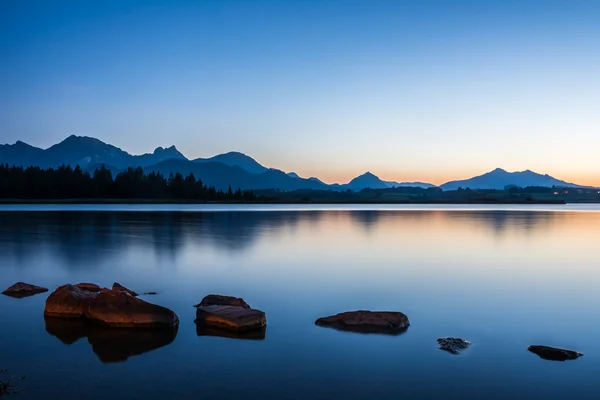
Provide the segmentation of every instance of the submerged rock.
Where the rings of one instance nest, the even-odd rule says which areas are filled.
[[[97,293],[92,292],[81,289],[78,287],[70,284],[66,284],[58,288],[47,298],[44,311],[45,316],[69,318],[79,318],[83,316],[84,305],[94,299],[97,295]]]
[[[248,309],[252,308],[241,298],[238,298],[230,296],[217,295],[213,294],[209,294],[198,304],[194,307],[209,306],[215,305],[226,306],[235,306],[244,308]]]
[[[360,310],[358,311],[345,312],[336,315],[317,319],[315,324],[320,326],[329,327],[340,330],[364,333],[373,333],[396,334],[403,333],[410,325],[407,315],[400,312],[378,311],[370,311]]]
[[[528,350],[533,353],[536,354],[543,359],[555,361],[559,361],[574,360],[584,355],[583,354],[575,351],[557,348],[547,346],[537,345],[528,346]]]
[[[156,295],[159,293],[155,292],[144,292],[143,295]]]
[[[21,392],[16,388],[18,380],[19,382],[25,379],[25,375],[18,377],[11,377],[6,379],[9,379],[5,381],[0,379],[0,397],[7,396],[11,394]],[[0,369],[0,377],[8,371],[4,369]]]
[[[110,327],[133,328],[171,328],[179,324],[179,320],[176,314],[172,311],[164,307],[153,304],[132,296],[126,291],[103,289],[91,300],[84,303],[83,314],[88,320],[97,322]]]
[[[18,282],[13,285],[2,292],[2,294],[12,297],[18,298],[22,298],[49,291],[47,290],[49,289],[42,287],[22,282]]]
[[[74,286],[78,287],[80,289],[92,292],[99,292],[102,288],[99,286],[95,284],[91,283],[79,283]]]
[[[440,349],[449,352],[453,354],[460,354],[460,351],[468,348],[471,343],[470,342],[460,338],[447,337],[445,338],[438,338],[437,341],[440,345]]]
[[[128,293],[129,294],[134,297],[138,296],[138,293],[135,292],[127,288],[116,282],[114,284],[113,282],[112,290],[116,290]]]
[[[197,306],[196,324],[200,324],[206,326],[211,326],[234,331],[247,331],[255,329],[262,329],[266,324],[266,316],[264,312],[257,310],[237,306],[225,305],[210,305],[206,306]]]

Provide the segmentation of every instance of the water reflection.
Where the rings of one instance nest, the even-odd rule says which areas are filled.
[[[418,231],[433,226],[445,226],[458,231],[469,229],[483,229],[499,237],[508,234],[529,236],[547,231],[554,225],[566,222],[572,214],[552,212],[489,211],[311,211],[307,212],[241,212],[195,213],[171,212],[152,213],[140,212],[54,212],[0,213],[0,260],[12,255],[21,264],[36,255],[39,249],[47,247],[69,266],[87,265],[109,253],[134,245],[152,247],[156,255],[176,259],[181,249],[188,244],[195,246],[205,245],[231,253],[242,253],[248,251],[262,239],[286,232],[293,233],[299,229],[323,230],[335,225],[338,234],[344,235],[343,226],[348,225],[358,225],[367,236],[391,228],[398,232]]]
[[[171,344],[177,335],[177,327],[170,329],[145,330],[139,329],[110,329],[90,323],[80,319],[73,319],[45,317],[45,326],[48,333],[67,345],[71,345],[79,340],[86,337],[94,352],[103,363],[114,363],[123,362],[131,357],[140,355]]]
[[[264,340],[266,335],[266,326],[259,329],[255,329],[247,331],[238,332],[207,325],[200,323],[196,323],[196,332],[198,336],[209,336],[236,339],[259,340]]]

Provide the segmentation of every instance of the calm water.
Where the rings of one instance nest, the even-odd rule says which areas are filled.
[[[371,207],[298,207],[100,206],[1,206],[0,219],[0,289],[21,280],[53,289],[63,283],[94,282],[109,287],[115,280],[137,291],[158,291],[159,295],[142,297],[177,311],[181,322],[176,338],[152,335],[141,337],[125,333],[99,332],[78,340],[76,326],[46,326],[42,313],[47,293],[19,300],[0,295],[0,367],[27,376],[16,399],[116,398],[133,399],[232,399],[236,398],[291,399],[375,398],[380,399],[597,399],[600,388],[600,214],[599,206],[513,207]],[[197,335],[193,305],[210,293],[241,296],[252,306],[267,312],[268,327],[263,341]],[[408,315],[412,325],[406,333],[395,337],[346,333],[314,326],[315,318],[353,309],[400,310]],[[562,363],[543,360],[525,350],[532,343],[571,348],[586,353],[580,360]],[[459,336],[473,341],[472,347],[457,357],[437,349],[436,337]]]

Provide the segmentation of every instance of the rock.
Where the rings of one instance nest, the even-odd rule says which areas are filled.
[[[48,317],[63,317],[78,318],[82,317],[106,326],[130,328],[159,328],[176,326],[179,322],[177,315],[169,309],[143,301],[130,295],[128,291],[104,289],[97,293],[84,290],[76,286],[68,284],[56,289],[47,299],[44,315]]]
[[[340,330],[364,333],[374,333],[397,334],[402,333],[407,330],[410,324],[407,316],[400,312],[390,312],[368,311],[361,310],[359,311],[346,312],[331,316],[317,319],[315,324],[320,326],[329,327]]]
[[[20,392],[22,390],[16,389],[17,382],[25,379],[26,377],[24,375],[19,377],[11,377],[6,381],[0,380],[0,397],[7,396],[11,394]],[[4,369],[0,369],[0,375],[4,374],[8,371]]]
[[[13,285],[1,293],[3,294],[12,297],[18,298],[22,298],[49,291],[48,289],[43,287],[33,285],[22,282],[18,282]]]
[[[440,345],[440,349],[449,352],[453,354],[460,354],[460,351],[466,349],[471,344],[470,342],[460,338],[447,337],[445,338],[438,338],[437,341]]]
[[[82,317],[84,305],[94,299],[98,294],[89,291],[83,290],[76,286],[69,284],[58,287],[48,298],[47,298],[44,311],[45,316],[57,317],[78,318]]]
[[[103,363],[125,362],[129,357],[140,355],[170,344],[175,339],[178,329],[177,325],[172,329],[147,330],[141,329],[114,329],[93,324],[83,319],[69,319],[45,317],[46,331],[51,335],[56,337],[65,344],[70,345],[83,338],[87,338],[92,350]]]
[[[134,297],[138,296],[138,293],[135,292],[123,286],[116,282],[114,284],[113,282],[112,290],[116,290],[125,292],[129,294]]]
[[[557,348],[539,345],[533,345],[528,347],[528,350],[533,353],[536,354],[543,359],[557,361],[574,360],[584,355],[575,351]]]
[[[106,326],[125,328],[171,328],[179,324],[179,320],[176,314],[172,311],[164,307],[152,304],[138,298],[132,296],[126,291],[103,289],[92,300],[84,303],[83,314],[88,320],[97,322]]]
[[[142,294],[146,295],[156,295],[159,293],[155,292],[146,292]]]
[[[78,287],[80,289],[92,292],[99,292],[102,288],[99,286],[95,284],[91,283],[79,283],[74,286]]]
[[[204,297],[202,301],[194,307],[209,306],[215,305],[230,306],[242,307],[243,308],[250,309],[251,307],[241,298],[211,294]]]
[[[248,308],[228,305],[211,305],[207,306],[197,306],[197,313],[196,324],[201,324],[207,326],[211,326],[236,331],[246,331],[254,329],[260,329],[266,326],[266,317],[264,312]]]

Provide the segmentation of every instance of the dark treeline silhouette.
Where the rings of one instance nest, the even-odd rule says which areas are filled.
[[[205,185],[200,179],[196,179],[192,173],[186,177],[179,173],[172,175],[167,178],[159,172],[152,172],[145,174],[142,168],[129,168],[113,177],[111,171],[103,166],[90,174],[79,167],[63,166],[56,168],[42,169],[38,167],[31,167],[25,168],[0,164],[0,198],[9,199],[125,199],[166,199],[216,201],[254,201],[256,197],[252,191],[232,190],[231,186],[226,192]]]

